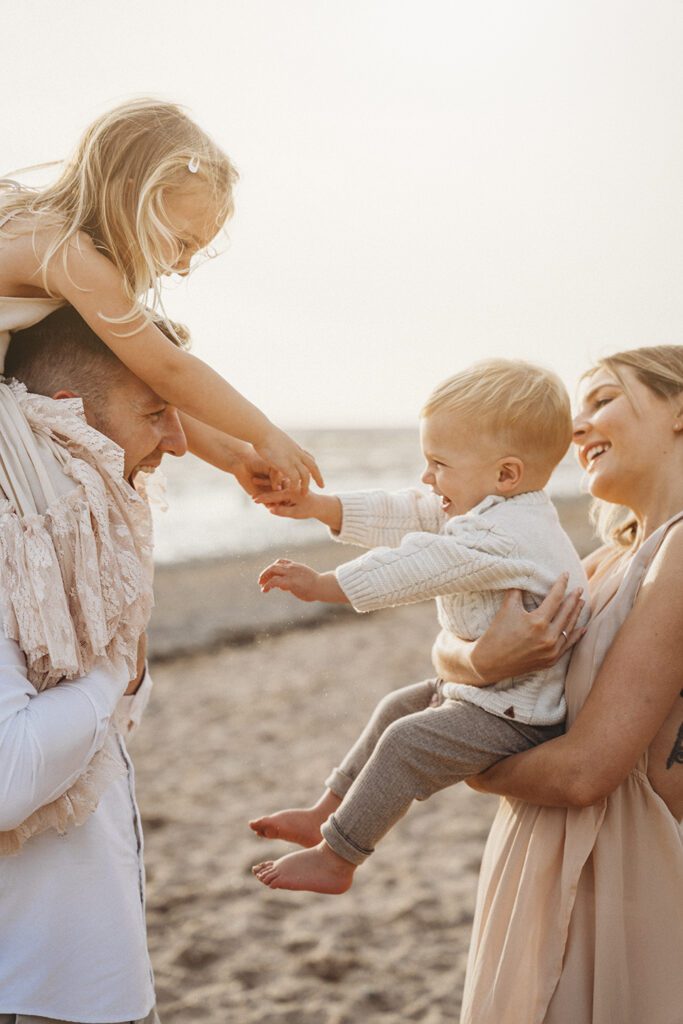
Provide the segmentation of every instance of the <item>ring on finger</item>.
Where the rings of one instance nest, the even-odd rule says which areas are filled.
[[[567,631],[563,629],[562,631],[561,629],[561,634],[566,642],[568,639],[568,635]]]

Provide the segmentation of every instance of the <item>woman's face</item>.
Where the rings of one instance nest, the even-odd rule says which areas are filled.
[[[587,475],[590,493],[595,497],[638,510],[654,488],[659,488],[666,476],[676,468],[680,452],[675,445],[678,408],[671,402],[657,395],[639,380],[630,368],[620,367],[621,382],[610,369],[601,367],[581,384],[577,414],[574,420],[574,436],[579,462]]]

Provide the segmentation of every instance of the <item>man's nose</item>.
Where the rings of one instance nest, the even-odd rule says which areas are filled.
[[[164,428],[164,433],[158,446],[160,450],[178,457],[184,455],[188,450],[187,438],[183,429],[177,409],[167,408],[165,412]]]

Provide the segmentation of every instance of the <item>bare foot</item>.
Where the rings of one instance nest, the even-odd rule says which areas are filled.
[[[356,866],[345,860],[334,852],[323,839],[315,848],[291,853],[275,861],[266,861],[253,867],[252,872],[263,884],[275,889],[283,889],[331,894],[342,894],[351,887]]]
[[[269,839],[278,839],[295,843],[304,847],[314,847],[320,842],[321,836],[320,827],[327,817],[320,819],[313,808],[306,809],[287,809],[249,822],[250,828],[260,836]]]
[[[313,807],[302,809],[288,809],[250,821],[248,826],[262,838],[283,840],[309,848],[318,845],[321,840],[320,827],[337,808],[341,802],[340,798],[328,790]]]

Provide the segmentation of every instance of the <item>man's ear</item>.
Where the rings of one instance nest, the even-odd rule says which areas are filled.
[[[61,389],[53,394],[51,397],[56,400],[68,398],[68,399],[81,397],[71,390]]]
[[[497,487],[498,493],[502,495],[507,494],[518,488],[522,481],[524,474],[524,464],[522,460],[514,456],[506,456],[498,461],[497,470]]]

